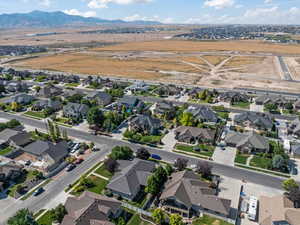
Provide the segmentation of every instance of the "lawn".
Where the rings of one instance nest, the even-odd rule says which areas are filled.
[[[100,178],[96,176],[92,175],[88,177],[93,181],[93,186],[89,188],[85,189],[88,191],[93,192],[97,194],[101,194],[102,192],[105,188],[108,183],[108,181]],[[78,196],[84,191],[86,190],[81,191],[77,191],[77,186],[74,191],[71,192],[71,194]],[[78,187],[80,187],[79,185]]]
[[[98,168],[95,172],[96,173],[100,175],[108,178],[112,178],[113,174],[106,169],[104,163],[102,166]]]
[[[0,150],[0,155],[5,155],[11,152],[13,149],[13,148],[9,146],[5,148]]]
[[[42,119],[43,119],[47,117],[44,112],[38,111],[29,111],[23,114],[26,116],[33,117],[35,118]]]
[[[128,222],[127,225],[149,225],[152,223],[149,223],[145,221],[144,221],[141,219],[139,214],[136,214],[133,216],[132,217]]]
[[[249,159],[249,155],[243,154],[237,154],[235,158],[235,163],[246,164],[247,162],[248,157]]]
[[[233,107],[237,107],[242,108],[249,109],[251,103],[249,102],[237,102],[232,104]]]
[[[69,83],[64,85],[66,86],[64,87],[78,87],[79,85],[79,83]]]
[[[50,211],[47,212],[41,217],[37,220],[37,223],[40,225],[52,225],[53,220],[52,222]]]
[[[220,118],[225,119],[227,120],[229,117],[229,113],[227,112],[219,112],[221,111],[217,112],[217,114]]]
[[[269,166],[272,162],[272,159],[268,158],[266,158],[258,156],[254,156],[252,160],[250,162],[250,166],[257,167],[265,169],[268,169],[268,164]]]
[[[194,146],[185,145],[181,144],[179,144],[175,146],[176,149],[182,151],[188,152],[205,156],[209,157],[213,157],[212,156],[214,152],[214,149],[215,147],[203,144],[198,145],[198,147],[202,150],[198,151],[193,150]]]
[[[202,215],[204,216],[198,219],[194,220],[192,224],[195,225],[231,225],[231,224],[225,221],[211,217],[207,215]]]

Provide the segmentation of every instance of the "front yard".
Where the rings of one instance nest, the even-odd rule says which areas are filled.
[[[235,102],[237,103],[233,103],[232,106],[235,107],[241,108],[248,109],[250,108],[250,104],[252,103],[249,102]]]
[[[272,159],[270,158],[263,157],[257,156],[255,155],[250,162],[250,166],[257,167],[265,169],[269,169],[270,165],[272,165]]]
[[[141,219],[139,214],[134,214],[128,222],[127,225],[149,225],[152,224]]]
[[[88,191],[93,192],[97,194],[101,194],[102,192],[105,188],[108,183],[108,181],[96,176],[92,175],[87,178],[92,181],[92,185],[89,187],[84,186],[79,184],[71,193],[73,195],[78,196],[84,192],[84,191]]]
[[[47,118],[46,114],[42,111],[28,111],[23,114],[26,116],[31,117],[39,119],[43,119]]]
[[[163,137],[163,135],[144,135],[130,131],[129,132],[128,130],[124,132],[123,136],[129,140],[130,141],[137,142],[141,143],[148,144],[156,145],[161,144],[161,141]]]
[[[37,220],[37,223],[40,225],[52,225],[53,220],[52,220],[50,211],[47,211],[46,213]]]
[[[202,215],[204,216],[200,218],[193,221],[192,225],[231,225],[231,224],[225,221],[211,217],[207,215]]]
[[[11,152],[12,150],[13,152],[13,148],[9,146],[8,147],[1,149],[0,150],[0,155],[5,155]]]
[[[251,156],[247,154],[242,154],[238,153],[235,158],[235,163],[244,164],[246,165],[247,161],[247,159]]]
[[[201,144],[196,146],[187,145],[183,144],[177,144],[175,147],[176,150],[184,151],[184,152],[196,154],[203,156],[209,157],[213,157],[212,156],[214,152],[215,147],[210,145]]]
[[[96,173],[104,177],[111,178],[113,177],[113,174],[106,169],[104,164],[98,168],[95,172]]]

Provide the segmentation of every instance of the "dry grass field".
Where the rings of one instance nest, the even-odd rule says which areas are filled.
[[[117,45],[103,47],[94,49],[94,50],[99,51],[159,51],[182,52],[186,52],[209,51],[230,51],[249,52],[257,53],[261,52],[266,53],[289,54],[300,54],[300,45],[285,45],[266,43],[259,41],[221,41],[211,42],[189,41],[180,41],[167,40],[163,41],[153,41],[145,42],[125,43]]]
[[[227,58],[229,57],[227,56],[211,55],[205,55],[201,57],[205,59],[213,65],[215,65],[215,66],[219,64]]]
[[[225,68],[230,67],[238,67],[250,65],[257,64],[263,62],[266,58],[266,57],[248,56],[236,56],[234,57],[224,65]]]

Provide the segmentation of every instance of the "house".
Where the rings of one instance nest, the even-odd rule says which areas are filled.
[[[41,169],[48,172],[53,170],[59,166],[64,160],[68,154],[68,146],[67,142],[63,141],[60,142],[56,144],[51,143],[53,142],[45,141],[40,141],[40,140],[32,143],[28,145],[22,149],[25,155],[30,156],[30,158],[40,162],[42,162],[37,164],[39,164]]]
[[[296,137],[300,137],[300,119],[298,118],[297,118],[293,121],[292,121],[288,127],[288,134],[291,134],[295,136]]]
[[[191,144],[202,143],[214,143],[216,134],[215,130],[202,128],[183,126],[179,126],[175,131],[175,139],[179,141],[179,142],[183,142]]]
[[[192,98],[197,98],[199,93],[200,93],[205,90],[205,89],[197,87],[195,87],[191,89],[188,91],[188,96],[190,96]]]
[[[0,160],[0,192],[4,191],[5,187],[11,182],[12,182],[19,178],[23,173],[23,166],[19,165],[12,161],[4,161]]]
[[[30,95],[26,94],[18,94],[4,101],[4,103],[9,104],[13,103],[14,102],[15,102],[19,104],[26,105],[31,103],[34,99],[34,97]]]
[[[62,95],[62,98],[65,100],[69,97],[76,95],[79,95],[84,96],[84,93],[82,91],[76,90],[72,90],[68,89],[67,91],[66,89]]]
[[[140,100],[137,97],[133,96],[123,96],[117,103],[117,109],[118,107],[120,112],[124,106],[128,111],[138,111],[142,110],[145,106],[145,104]]]
[[[7,91],[12,92],[23,92],[27,91],[28,87],[26,83],[19,81],[12,81],[14,82],[10,82],[5,86]]]
[[[105,92],[101,92],[95,91],[96,92],[92,92],[88,94],[85,98],[86,99],[91,101],[92,100],[96,101],[98,105],[105,106],[111,103],[112,101],[112,96],[109,94]]]
[[[11,146],[16,148],[25,146],[26,145],[32,142],[31,137],[29,133],[23,131],[19,131],[12,129],[7,128],[1,132],[0,133],[0,146]]]
[[[154,90],[154,94],[155,93],[160,96],[172,96],[181,94],[181,93],[183,89],[174,85],[160,85],[159,87]]]
[[[255,101],[256,104],[259,105],[274,104],[280,107],[284,106],[284,105],[290,101],[286,99],[286,98],[280,95],[273,95],[265,94],[267,95],[263,95],[256,98]]]
[[[268,139],[264,137],[259,135],[253,131],[245,133],[231,132],[228,133],[225,139],[225,142],[228,146],[235,147],[240,151],[243,153],[248,153],[246,154],[260,152],[265,153],[269,152],[269,143]]]
[[[149,87],[145,82],[137,82],[125,88],[125,91],[129,91],[133,92],[142,91],[142,92],[144,91],[148,91]]]
[[[164,189],[160,197],[160,207],[169,213],[176,213],[180,215],[185,218],[191,218],[194,216],[198,217],[202,213],[206,212],[220,216],[229,217],[231,209],[231,200],[220,198],[217,195],[217,191],[211,188],[209,183],[200,180],[198,175],[191,171],[184,171],[173,173],[166,184]]]
[[[281,196],[270,197],[262,196],[259,200],[260,204],[259,209],[259,224],[262,225],[299,225],[300,219],[300,209],[296,209],[294,206],[294,203],[285,196],[283,195],[279,195]]]
[[[58,111],[62,109],[62,103],[60,101],[48,99],[46,100],[40,100],[36,102],[32,105],[32,109],[36,111],[40,111],[42,110],[49,109],[54,111]]]
[[[59,225],[114,225],[114,223],[110,222],[112,219],[116,219],[121,215],[122,211],[121,207],[122,203],[120,201],[97,194],[91,192],[85,191],[78,197],[68,197],[65,204],[65,208],[67,212],[67,215],[65,215],[61,224]]]
[[[118,161],[119,166],[118,168],[119,172],[114,175],[107,186],[107,187],[113,194],[117,196],[121,196],[122,198],[130,200],[134,200],[139,192],[147,185],[147,179],[152,173],[155,169],[155,162],[147,161],[135,158],[133,161],[129,161],[121,160]]]
[[[48,98],[55,97],[61,95],[63,92],[64,91],[60,88],[56,87],[53,85],[49,85],[44,87],[43,87],[39,90],[38,95],[39,97]]]
[[[247,95],[243,93],[237,92],[230,91],[232,92],[227,92],[221,93],[218,97],[218,101],[223,102],[235,103],[240,102],[248,102],[250,101],[250,97]]]
[[[191,113],[194,117],[197,120],[203,122],[217,123],[219,120],[218,116],[217,115],[210,107],[202,105],[198,105],[200,106],[192,106],[188,107],[188,108],[185,112]]]
[[[273,118],[270,116],[266,114],[257,112],[246,112],[238,114],[233,119],[235,124],[241,126],[259,130],[272,130],[273,126]]]
[[[291,146],[291,154],[292,154],[294,158],[300,159],[300,143],[293,143]]]
[[[71,118],[77,120],[79,120],[85,118],[87,115],[89,108],[88,106],[84,104],[74,103],[69,103],[63,107],[63,115],[66,117]]]
[[[176,113],[176,110],[174,106],[171,102],[163,101],[161,102],[159,102],[154,104],[152,112],[159,117],[165,116],[166,114],[166,116],[173,115]]]
[[[159,131],[162,127],[161,121],[159,119],[146,115],[141,115],[139,114],[129,120],[129,130],[132,131],[144,134],[154,135],[159,133]]]

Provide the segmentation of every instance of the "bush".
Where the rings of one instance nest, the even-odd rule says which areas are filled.
[[[113,148],[111,154],[110,153],[110,158],[116,160],[128,160],[132,158],[133,158],[133,152],[129,147],[125,146],[117,146]]]

